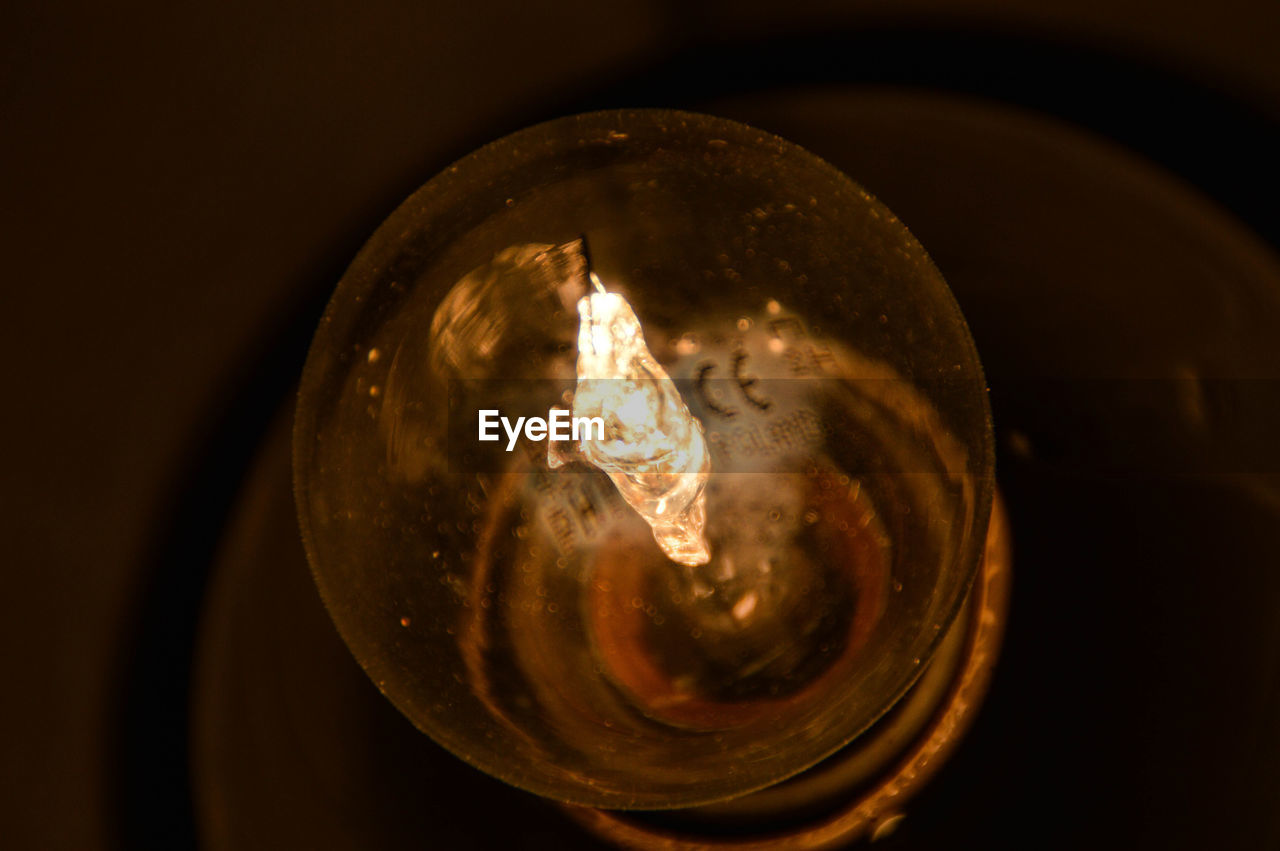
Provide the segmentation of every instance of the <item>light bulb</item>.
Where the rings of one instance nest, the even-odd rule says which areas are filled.
[[[913,683],[957,611],[982,553],[992,493],[992,448],[984,382],[968,331],[940,275],[900,221],[846,177],[790,143],[730,121],[672,112],[634,110],[565,118],[507,137],[462,160],[411,197],[376,233],[345,275],[317,333],[303,378],[295,434],[295,471],[301,524],[316,581],[338,629],[375,684],[421,729],[471,764],[525,789],[564,801],[614,808],[666,808],[721,800],[775,783],[819,761],[873,723]]]

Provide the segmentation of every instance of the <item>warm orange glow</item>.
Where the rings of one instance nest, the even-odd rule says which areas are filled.
[[[707,564],[711,555],[705,535],[706,509],[705,487],[710,471],[710,458],[699,421],[693,417],[671,379],[646,346],[638,318],[623,296],[605,291],[596,276],[591,276],[597,291],[579,299],[577,382],[573,404],[573,417],[602,417],[605,424],[604,440],[581,440],[577,448],[583,457],[608,474],[628,504],[647,520],[662,551],[672,560],[687,565]],[[548,462],[554,467],[563,462],[558,450],[551,450]]]

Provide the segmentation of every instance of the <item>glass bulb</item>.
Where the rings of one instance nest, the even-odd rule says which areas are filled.
[[[317,333],[303,377],[295,433],[295,472],[301,524],[316,582],[339,631],[375,683],[415,724],[463,759],[515,785],[559,800],[615,808],[685,807],[742,794],[798,773],[848,742],[889,708],[913,682],[963,601],[985,538],[993,484],[990,422],[982,374],[967,328],[939,273],[900,221],[848,178],[796,146],[734,122],[665,110],[581,115],[534,127],[481,149],[419,189],[373,236],[341,282]],[[603,429],[568,441],[550,441],[558,410]]]

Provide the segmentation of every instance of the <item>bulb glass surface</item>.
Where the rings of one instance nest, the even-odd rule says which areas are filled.
[[[793,144],[733,122],[665,110],[582,115],[531,128],[476,152],[421,188],[379,229],[345,275],[316,335],[303,379],[295,431],[295,472],[301,524],[317,585],[340,632],[373,681],[419,727],[465,760],[516,785],[561,800],[615,808],[691,806],[756,790],[807,768],[863,731],[910,687],[954,616],[973,576],[986,532],[993,483],[990,422],[982,374],[967,328],[939,273],[900,221],[848,178]],[[546,417],[555,407],[624,419],[628,392],[644,410],[667,406],[663,417],[630,419],[632,429],[661,425],[661,445],[624,459],[606,442],[560,447],[529,437],[478,444],[476,412],[497,409],[510,418]],[[601,302],[629,332],[627,367],[583,361],[583,337],[608,330],[579,311],[600,297],[573,242],[585,233],[592,267],[618,303]],[[644,471],[673,441],[689,451]]]

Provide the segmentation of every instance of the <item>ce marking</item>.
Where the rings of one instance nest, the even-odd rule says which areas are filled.
[[[747,403],[760,411],[769,411],[772,407],[772,401],[762,396],[756,388],[759,379],[748,374],[745,366],[750,357],[744,349],[738,349],[733,354],[731,360],[731,374],[741,396]],[[723,398],[723,394],[711,387],[712,373],[718,368],[714,362],[708,361],[698,367],[695,380],[695,388],[699,398],[704,406],[724,418],[732,418],[739,413],[738,408],[726,403]]]

